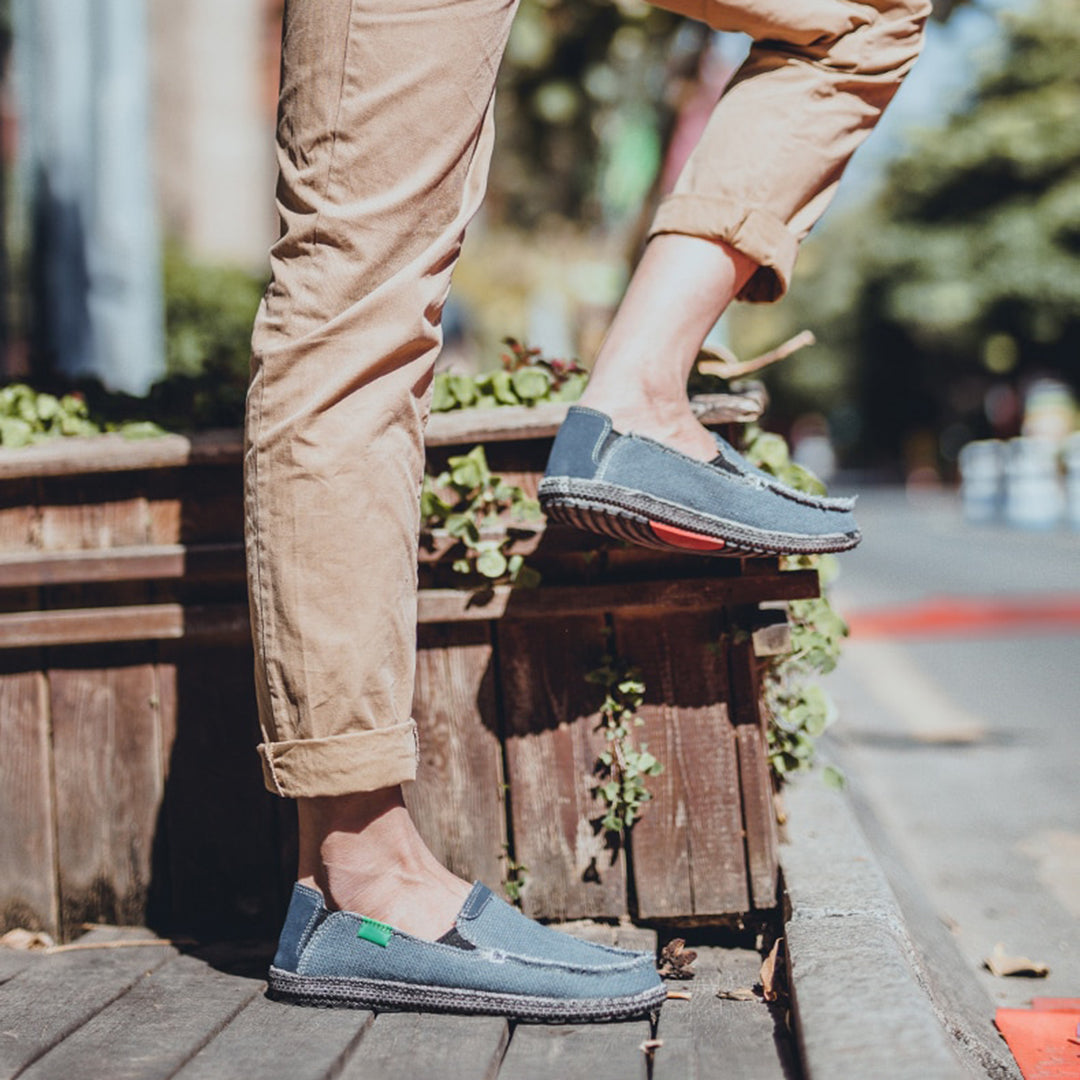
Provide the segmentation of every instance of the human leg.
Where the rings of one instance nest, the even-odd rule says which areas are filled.
[[[715,444],[690,413],[683,388],[706,333],[734,298],[774,300],[786,290],[798,243],[828,205],[847,160],[872,127],[916,58],[929,5],[922,0],[874,0],[868,3],[825,0],[799,5],[773,0],[658,0],[658,5],[707,22],[713,29],[745,31],[756,39],[749,58],[725,94],[671,195],[662,203],[651,231],[651,239],[598,356],[582,403],[612,415],[616,428],[645,434],[704,462],[715,456]]]
[[[372,918],[396,919],[403,929],[434,938],[449,926],[468,886],[443,870],[423,846],[401,805],[400,784],[416,774],[416,735],[410,712],[414,680],[418,503],[432,366],[441,342],[439,318],[463,232],[482,197],[490,151],[493,83],[513,12],[513,0],[290,0],[286,6],[278,145],[282,234],[271,254],[272,278],[254,332],[245,457],[247,547],[264,775],[271,791],[300,800],[302,874],[321,886],[331,907],[367,899]]]

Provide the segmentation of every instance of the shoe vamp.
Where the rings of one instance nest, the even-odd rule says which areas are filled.
[[[533,996],[564,998],[613,997],[638,994],[657,984],[658,976],[646,967],[632,965],[609,969],[593,968],[582,971],[567,965],[523,960],[502,951],[483,949],[466,950],[395,935],[385,947],[356,937],[359,922],[331,915],[318,929],[301,956],[299,975],[362,979]]]
[[[824,509],[791,500],[750,478],[744,478],[692,460],[654,443],[627,437],[613,448],[598,479],[714,517],[769,531],[815,535],[852,532],[856,527],[851,511]]]
[[[468,940],[480,947],[495,949],[522,956],[540,958],[553,962],[590,967],[633,963],[653,967],[653,957],[648,954],[613,948],[581,940],[530,919],[497,896],[491,895],[475,918],[459,921],[459,929]]]

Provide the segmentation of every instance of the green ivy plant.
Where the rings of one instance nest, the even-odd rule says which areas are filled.
[[[87,402],[81,394],[71,393],[60,396],[36,391],[25,384],[15,383],[0,388],[0,447],[15,448],[26,446],[60,437],[93,435],[106,431],[116,431],[128,438],[154,437],[165,433],[161,427],[149,421],[112,422],[102,423],[92,418]]]
[[[849,628],[827,599],[825,590],[836,574],[837,562],[833,555],[786,556],[781,565],[786,569],[816,569],[821,580],[823,596],[814,599],[793,601],[788,606],[792,646],[790,653],[770,659],[763,672],[763,692],[770,719],[767,735],[770,766],[778,781],[813,766],[817,740],[836,717],[835,704],[814,678],[834,670]],[[795,489],[825,495],[825,486],[814,474],[791,460],[785,439],[753,426],[748,430],[745,454],[750,461]],[[822,777],[831,787],[843,786],[843,776],[834,766],[825,766]]]
[[[587,372],[574,360],[562,360],[543,357],[539,349],[526,346],[514,338],[505,338],[504,342],[508,351],[501,356],[501,367],[475,375],[446,372],[435,374],[433,390],[432,412],[443,412],[466,408],[491,408],[509,405],[532,405],[548,401],[573,402],[581,396],[587,380]]]
[[[600,686],[604,692],[600,723],[607,745],[598,757],[595,769],[598,781],[594,791],[604,803],[605,811],[601,824],[604,830],[622,839],[642,813],[644,806],[652,797],[646,785],[646,778],[661,774],[665,766],[648,751],[647,744],[634,745],[631,730],[644,722],[635,714],[644,699],[645,687],[639,671],[614,653],[610,645],[597,668],[585,675],[587,682]]]
[[[508,900],[513,904],[520,905],[521,895],[527,880],[528,866],[514,860],[510,853],[509,845],[504,844],[502,857],[506,868],[503,883],[503,890]]]
[[[463,553],[451,563],[455,573],[488,585],[503,581],[526,587],[539,584],[539,574],[526,564],[522,555],[509,552],[513,542],[513,522],[525,526],[539,522],[542,517],[539,504],[516,485],[506,484],[489,469],[483,445],[478,445],[464,455],[450,457],[446,470],[436,477],[425,475],[421,496],[421,513],[424,527],[430,531],[441,530],[461,543]]]

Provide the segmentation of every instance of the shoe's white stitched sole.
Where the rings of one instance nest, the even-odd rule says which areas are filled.
[[[304,976],[271,967],[268,980],[269,990],[274,997],[298,1004],[316,1006],[501,1015],[517,1019],[565,1023],[616,1020],[642,1016],[660,1007],[667,994],[666,986],[661,985],[635,995],[608,998],[562,999],[459,988],[452,988],[349,977]]]
[[[604,482],[549,476],[540,483],[539,496],[545,514],[553,520],[640,545],[667,551],[690,550],[680,545],[667,542],[652,528],[657,523],[721,541],[723,546],[714,551],[697,550],[701,554],[724,557],[754,555],[812,554],[847,550],[856,546],[862,538],[858,532],[815,535],[772,532],[701,514]]]

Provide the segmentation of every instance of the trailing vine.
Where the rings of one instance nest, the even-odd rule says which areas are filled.
[[[436,477],[425,475],[421,496],[421,514],[424,527],[431,531],[441,530],[461,544],[462,553],[451,562],[454,573],[490,584],[503,580],[524,587],[539,584],[539,573],[526,565],[522,555],[509,552],[514,538],[509,524],[535,525],[542,517],[538,502],[528,497],[520,487],[505,483],[489,469],[483,445],[478,445],[466,454],[449,458],[447,469]]]
[[[644,723],[635,713],[644,700],[645,688],[639,671],[614,653],[609,646],[598,667],[585,675],[586,681],[601,687],[605,695],[600,711],[601,719],[599,727],[603,730],[607,746],[598,756],[595,769],[598,780],[594,792],[604,802],[605,812],[601,822],[602,828],[622,839],[642,813],[644,806],[652,797],[645,778],[661,774],[665,766],[648,751],[647,744],[635,745],[631,731]]]
[[[822,597],[789,602],[788,609],[792,647],[790,653],[769,659],[763,673],[764,700],[770,719],[767,735],[769,764],[778,780],[813,767],[817,740],[836,718],[836,707],[828,694],[813,678],[833,671],[849,628],[824,594],[837,573],[837,560],[832,555],[798,555],[783,558],[783,569],[816,569],[821,582]],[[745,454],[749,460],[793,488],[824,495],[826,486],[810,471],[790,460],[787,443],[781,436],[750,427]],[[832,786],[843,786],[843,776],[834,766],[825,766],[822,779]]]

